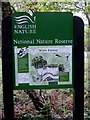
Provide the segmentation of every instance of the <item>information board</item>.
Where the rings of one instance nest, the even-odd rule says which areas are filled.
[[[13,49],[13,65],[14,63],[13,71],[14,85],[14,89],[44,89],[63,88],[61,87],[68,88],[73,87],[73,82],[74,70],[73,72],[74,67],[74,63],[73,46],[74,46],[73,41],[73,14],[68,12],[38,12],[30,14],[25,12],[15,12],[12,16],[12,29]]]

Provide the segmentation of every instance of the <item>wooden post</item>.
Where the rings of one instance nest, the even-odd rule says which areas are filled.
[[[5,120],[14,120],[14,113],[13,98],[13,79],[12,72],[13,68],[12,59],[12,30],[11,17],[9,16],[7,17],[5,17],[2,21],[2,65],[3,81],[3,90],[4,104],[4,108]]]
[[[84,120],[84,24],[81,18],[80,18],[76,16],[74,18],[74,65],[75,63],[74,72],[74,88],[75,92],[74,96],[75,94],[74,98],[75,97],[74,101],[75,103],[74,108],[75,106],[74,111],[74,120]]]

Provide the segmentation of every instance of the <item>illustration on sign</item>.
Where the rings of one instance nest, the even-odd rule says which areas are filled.
[[[14,83],[15,89],[23,89],[52,88],[59,88],[63,86],[68,87],[72,86],[73,82],[72,80],[73,78],[73,21],[73,17],[71,13],[34,13],[31,15],[27,13],[21,13],[14,13],[12,17],[13,27],[12,25],[13,31],[13,39],[14,59]],[[64,21],[66,20],[65,17],[69,21]]]
[[[17,74],[16,73],[17,79],[17,85],[21,83],[29,83],[29,85],[41,85],[58,84],[70,84],[70,83],[72,80],[72,50],[72,46],[47,46],[28,46],[28,48],[24,47],[23,48],[19,48],[15,47],[15,65],[16,63],[18,68],[15,69]]]

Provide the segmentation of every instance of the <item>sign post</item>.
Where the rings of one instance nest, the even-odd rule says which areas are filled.
[[[83,116],[84,110],[84,76],[84,57],[83,53],[84,47],[84,34],[83,29],[84,27],[83,22],[80,18],[76,17],[75,16],[73,20],[73,15],[70,13],[35,13],[31,15],[27,13],[15,13],[12,15],[12,19],[8,16],[2,20],[2,58],[3,86],[4,106],[5,120],[9,120],[7,119],[13,120],[14,118],[13,92],[14,89],[39,89],[66,88],[74,87],[75,91],[75,100],[74,98],[75,103],[74,116],[74,120],[80,119],[84,120],[84,114]],[[13,79],[14,81],[14,88],[13,87]],[[73,26],[73,22],[74,24],[74,29]],[[13,75],[12,73],[13,70]],[[73,81],[74,78],[74,83]]]
[[[74,80],[75,78],[74,83],[74,88],[75,92],[74,97],[75,97],[74,102],[75,102],[74,107],[75,107],[74,114],[74,120],[80,119],[84,120],[84,24],[81,18],[80,18],[76,16],[74,18],[74,59],[75,57],[74,62],[74,66],[75,64],[74,71]]]
[[[3,90],[4,104],[4,108],[5,120],[14,120],[14,113],[13,98],[13,77],[12,73],[13,69],[12,56],[12,28],[11,17],[9,16],[7,17],[5,17],[2,21],[2,72],[3,78],[2,76],[3,80]]]

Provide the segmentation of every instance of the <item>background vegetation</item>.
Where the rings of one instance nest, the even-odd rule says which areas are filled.
[[[23,119],[32,120],[30,119],[37,120],[44,119],[49,120],[47,119],[52,118],[55,120],[62,119],[62,120],[67,118],[68,120],[72,119],[73,113],[73,89],[61,89],[57,90],[40,90],[26,91],[22,90],[14,91],[14,101],[15,117],[18,119]],[[89,51],[90,39],[90,0],[74,0],[68,1],[70,0],[64,1],[54,2],[48,1],[38,2],[27,0],[10,0],[10,4],[8,4],[8,7],[4,7],[6,6],[4,5],[2,13],[3,17],[4,17],[11,13],[16,11],[27,12],[35,11],[50,12],[64,12],[68,11],[73,13],[74,15],[78,13],[80,14],[85,23],[85,64],[85,94],[84,96],[85,100],[84,104],[85,110],[85,118],[89,119],[90,115],[88,112],[88,75],[87,71],[88,69],[87,60],[88,62],[87,53],[88,49]],[[2,84],[1,79],[2,81],[1,72],[0,75],[0,96],[2,96]],[[0,112],[1,117],[3,113],[2,112],[3,107],[2,104],[2,97],[0,97],[0,108],[2,108]],[[0,60],[0,66],[1,64],[1,58]],[[8,12],[4,13],[6,12],[4,11],[10,11]],[[1,70],[1,65],[0,67],[0,72]],[[37,104],[35,103],[37,100]]]

